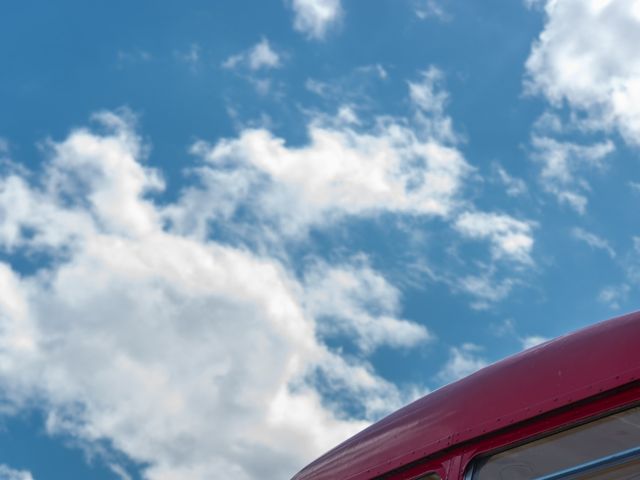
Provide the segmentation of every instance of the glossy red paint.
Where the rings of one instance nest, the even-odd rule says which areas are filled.
[[[378,477],[405,479],[436,470],[444,478],[457,479],[471,458],[481,453],[600,413],[605,410],[640,400],[640,388],[635,385],[640,376],[640,312],[601,323],[543,344],[487,367],[466,378],[442,388],[403,408],[361,432],[324,455],[297,474],[293,480],[363,480]]]
[[[640,381],[635,382],[560,408],[553,411],[476,438],[456,445],[439,453],[414,462],[404,467],[376,478],[380,480],[414,480],[432,472],[439,473],[443,479],[462,480],[472,460],[478,457],[492,454],[518,444],[525,442],[596,419],[602,416],[640,404]]]

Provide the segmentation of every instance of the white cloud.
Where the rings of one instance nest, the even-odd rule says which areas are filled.
[[[505,214],[478,212],[465,212],[456,219],[455,228],[464,236],[474,239],[487,239],[491,244],[493,258],[498,259],[504,259],[528,265],[532,264],[531,252],[534,244],[533,234],[534,223],[517,219]]]
[[[564,121],[559,114],[553,111],[545,111],[534,121],[533,130],[542,136],[553,134],[559,134],[567,131],[567,124],[562,122]]]
[[[368,218],[384,213],[440,219],[468,238],[489,241],[494,259],[531,266],[532,224],[501,214],[470,211],[463,194],[464,182],[472,170],[456,147],[438,70],[430,69],[409,86],[416,114],[410,118],[380,117],[364,123],[348,105],[336,119],[316,113],[308,124],[309,142],[293,147],[264,127],[243,129],[237,136],[209,144],[198,142],[192,148],[205,162],[192,172],[196,180],[173,201],[153,199],[165,187],[161,173],[145,164],[148,149],[135,131],[133,117],[125,112],[96,114],[101,130],[77,129],[61,142],[48,141],[48,159],[40,174],[9,171],[0,176],[0,248],[5,253],[35,254],[46,259],[33,274],[21,274],[8,263],[0,263],[0,382],[3,410],[38,403],[45,412],[50,433],[64,432],[86,442],[109,440],[114,447],[147,466],[145,479],[285,478],[310,459],[424,390],[412,387],[400,388],[377,375],[366,356],[380,345],[407,348],[429,340],[433,335],[423,326],[402,318],[399,291],[363,260],[334,265],[315,261],[293,274],[285,249],[288,241],[303,238],[311,227],[332,226],[348,217]],[[478,277],[468,276],[460,288],[487,303],[503,298],[515,282],[510,279],[496,281],[493,266]],[[452,351],[452,361],[440,378],[451,379],[484,364],[475,346],[465,345]],[[334,333],[350,333],[360,350],[348,359],[331,350],[323,340]],[[345,400],[358,416],[342,411],[339,400]],[[231,240],[223,245],[211,237]]]
[[[418,107],[427,112],[434,112],[438,114],[442,114],[448,97],[448,93],[440,88],[439,86],[443,79],[443,75],[441,71],[435,67],[431,67],[422,73],[420,82],[409,82],[409,86],[410,98]]]
[[[495,163],[491,165],[498,182],[502,184],[505,188],[507,195],[511,197],[517,197],[525,195],[528,193],[528,188],[524,180],[514,177],[507,172],[501,165]]]
[[[615,258],[616,254],[614,250],[610,245],[607,240],[600,237],[579,227],[574,227],[571,231],[572,236],[576,239],[585,243],[590,247],[596,249],[600,249],[606,252],[611,258]]]
[[[326,96],[331,88],[329,84],[310,78],[305,81],[305,88],[311,92],[322,97]]]
[[[197,67],[201,60],[201,46],[196,43],[190,45],[188,49],[183,51],[178,51],[174,52],[176,58],[181,61],[189,65],[193,68]]]
[[[289,0],[294,13],[294,29],[313,39],[324,39],[329,29],[340,21],[344,14],[341,0]]]
[[[565,183],[569,183],[573,181],[577,170],[583,165],[601,169],[605,166],[604,160],[615,148],[612,142],[607,141],[590,145],[583,145],[567,142],[561,142],[548,137],[534,137],[532,142],[535,149],[535,158],[541,162],[543,167],[541,174],[543,179]]]
[[[531,348],[546,342],[550,339],[539,335],[531,335],[521,338],[522,349],[525,350]]]
[[[421,77],[418,81],[408,82],[410,98],[417,110],[416,116],[416,120],[428,134],[441,141],[456,143],[459,139],[453,130],[452,121],[450,117],[445,114],[445,109],[449,96],[447,91],[443,88],[444,76],[443,72],[434,66],[432,66],[421,73]]]
[[[561,106],[564,101],[577,113],[582,116],[581,124],[587,129],[618,130],[628,143],[640,145],[640,52],[636,47],[640,42],[640,8],[637,1],[569,0],[546,0],[546,19],[544,29],[535,43],[526,64],[527,72],[527,87],[529,91],[544,94],[555,106]],[[528,3],[537,4],[542,3],[537,1]]]
[[[147,63],[153,60],[153,55],[149,52],[143,49],[139,49],[125,50],[121,50],[117,52],[117,63],[119,68],[123,68],[128,65],[132,65],[144,63]]]
[[[459,140],[445,111],[448,96],[443,87],[443,74],[431,66],[407,86],[414,110],[413,115],[407,118],[385,116],[361,121],[351,105],[343,105],[336,115],[313,114],[307,128],[309,141],[292,147],[265,128],[243,129],[238,137],[222,140],[214,144],[197,142],[191,150],[205,160],[198,170],[200,184],[187,190],[179,205],[168,208],[167,214],[177,229],[204,238],[212,231],[212,223],[227,236],[268,244],[275,240],[304,238],[310,229],[334,225],[349,218],[377,218],[382,212],[408,217],[437,218],[443,220],[467,239],[489,241],[494,260],[508,260],[502,266],[532,266],[533,223],[499,213],[467,211],[471,206],[464,193],[465,182],[473,171],[456,146]],[[433,279],[444,282],[457,291],[468,293],[485,303],[498,301],[506,296],[517,282],[494,271],[487,273],[483,267],[482,272],[468,274],[462,281],[450,272],[439,272]]]
[[[488,365],[488,362],[481,355],[483,348],[472,343],[466,343],[458,347],[452,347],[450,350],[450,356],[448,361],[438,374],[438,378],[447,383],[452,382],[467,376]]]
[[[624,265],[628,282],[629,283],[635,286],[640,286],[640,236],[633,236],[631,239],[632,247],[625,257],[625,261]]]
[[[450,20],[450,15],[446,11],[442,4],[442,0],[421,0],[416,2],[415,11],[416,16],[422,20],[433,18],[441,20]]]
[[[543,8],[546,1],[547,0],[524,0],[524,3],[527,8],[532,9],[541,9]]]
[[[133,480],[133,478],[129,474],[124,468],[117,464],[111,464],[110,463],[109,468],[120,480]]]
[[[246,51],[229,57],[222,63],[222,67],[228,69],[234,69],[240,66],[245,67],[252,71],[278,68],[282,66],[282,61],[281,57],[271,46],[269,42],[266,38],[262,38],[262,40]]]
[[[337,105],[344,103],[353,103],[357,104],[362,108],[373,107],[376,102],[372,97],[371,92],[371,86],[378,83],[387,81],[390,75],[386,68],[381,64],[378,63],[359,66],[352,69],[344,75],[336,78],[321,80],[314,78],[306,78],[304,85],[307,90],[327,100],[332,104]]]
[[[333,297],[349,310],[341,320],[369,347],[383,343],[405,347],[427,337],[424,329],[398,318],[398,292],[371,268],[328,265],[308,274],[309,291],[282,263],[273,257],[219,244],[167,224],[166,209],[148,195],[163,188],[159,173],[142,164],[146,150],[126,114],[103,113],[95,117],[104,130],[77,129],[61,142],[50,142],[47,166],[33,184],[18,172],[0,176],[0,245],[4,252],[36,253],[48,259],[33,274],[21,274],[6,263],[0,263],[0,382],[3,408],[39,405],[46,414],[49,433],[64,433],[89,443],[107,440],[117,449],[148,466],[143,473],[148,480],[187,478],[195,480],[221,477],[278,479],[289,477],[296,468],[366,425],[369,420],[401,405],[416,394],[415,389],[402,390],[376,375],[366,357],[346,359],[329,350],[319,337],[317,315],[328,314],[327,307],[313,302]],[[363,414],[351,418],[317,391],[314,379],[320,377]],[[317,277],[321,271],[348,284],[345,292],[337,292]]]
[[[490,324],[490,329],[492,334],[496,336],[501,338],[509,336],[516,336],[516,324],[514,320],[510,318],[506,318],[502,322]]]
[[[613,309],[619,309],[621,303],[626,301],[631,290],[630,286],[626,284],[621,284],[619,285],[612,285],[605,287],[599,292],[598,296],[598,300]]]
[[[248,57],[248,64],[250,69],[255,70],[263,68],[276,68],[280,66],[280,57],[271,47],[267,39],[264,38],[250,50]]]
[[[348,125],[348,124],[357,125],[361,123],[353,107],[346,105],[342,105],[339,109],[337,113],[337,119],[341,122]]]
[[[369,351],[380,345],[389,345],[399,347],[410,347],[429,340],[433,337],[424,326],[398,317],[400,306],[400,293],[379,274],[366,265],[342,266],[338,268],[320,264],[308,273],[305,284],[307,307],[315,318],[328,317],[328,321],[323,323],[321,328],[328,333],[346,333],[354,337],[357,344],[365,351]]]
[[[502,279],[497,278],[495,269],[491,268],[477,274],[464,276],[458,279],[453,283],[453,287],[474,297],[471,307],[476,310],[487,310],[491,305],[501,301],[507,297],[517,282],[512,278],[509,277]]]
[[[0,479],[5,480],[33,480],[33,476],[30,472],[22,470],[16,470],[11,468],[4,464],[0,464]]]
[[[382,80],[386,80],[388,77],[388,73],[384,66],[378,63],[372,64],[359,67],[354,70],[359,73],[370,74],[375,75],[378,79]]]
[[[372,127],[359,127],[355,112],[347,106],[339,116],[315,115],[308,126],[309,143],[294,148],[265,129],[246,129],[236,138],[222,140],[213,145],[202,142],[194,144],[193,151],[206,161],[199,171],[202,185],[187,192],[177,212],[169,212],[175,223],[188,229],[199,224],[201,235],[205,235],[207,223],[212,219],[231,218],[239,208],[249,206],[251,211],[258,212],[258,219],[252,219],[252,226],[261,221],[261,238],[266,238],[264,227],[289,236],[305,234],[309,227],[335,222],[349,216],[369,217],[384,212],[446,218],[460,205],[463,183],[471,169],[458,150],[441,137],[439,128],[423,128],[427,119],[434,124],[448,123],[448,118],[438,112],[420,113],[420,118],[414,121],[399,118],[381,117],[374,119]]]
[[[560,203],[569,205],[579,213],[585,213],[588,201],[587,195],[590,190],[589,184],[584,177],[584,170],[603,170],[607,166],[606,161],[608,157],[615,149],[614,144],[610,141],[606,141],[589,145],[584,145],[568,142],[559,141],[549,137],[541,136],[534,136],[532,140],[533,150],[531,154],[532,159],[541,166],[540,180],[546,191],[555,196]]]
[[[523,350],[525,350],[546,342],[550,340],[550,338],[540,335],[522,335],[518,333],[515,322],[511,319],[507,319],[500,324],[493,325],[493,333],[500,338],[508,337],[518,342]]]

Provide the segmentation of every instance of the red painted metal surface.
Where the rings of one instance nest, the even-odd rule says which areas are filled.
[[[418,470],[436,469],[446,474],[442,477],[456,478],[470,457],[481,451],[479,440],[503,432],[515,431],[515,438],[524,438],[523,422],[544,421],[545,415],[575,409],[566,407],[591,398],[599,398],[608,392],[612,394],[640,379],[640,312],[601,323],[543,344],[487,367],[464,379],[442,388],[401,409],[356,435],[318,459],[295,476],[293,480],[363,480],[373,478],[427,458]],[[640,389],[630,389],[631,398],[627,401],[640,400]],[[557,421],[545,424],[547,429],[563,425]],[[406,473],[389,478],[413,478]],[[589,414],[591,402],[584,407]]]
[[[459,444],[377,478],[387,480],[414,480],[433,472],[439,473],[443,479],[461,480],[470,463],[479,456],[490,455],[497,452],[558,431],[563,430],[630,407],[640,405],[640,380],[608,391],[585,400],[562,407],[553,411],[476,438]]]

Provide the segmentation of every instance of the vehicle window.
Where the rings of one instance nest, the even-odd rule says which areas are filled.
[[[497,454],[480,461],[473,469],[472,480],[554,480],[558,479],[577,480],[640,480],[640,406],[552,435]]]
[[[418,480],[441,480],[441,478],[438,474],[434,473],[431,473],[419,478]]]

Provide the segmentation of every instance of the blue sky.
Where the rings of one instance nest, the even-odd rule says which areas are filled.
[[[640,231],[638,227],[640,120],[640,5],[634,0],[545,0],[464,2],[456,0],[280,0],[217,2],[25,2],[5,4],[0,20],[0,357],[0,478],[9,480],[287,478],[325,450],[414,398],[528,346],[636,308],[640,283]]]

